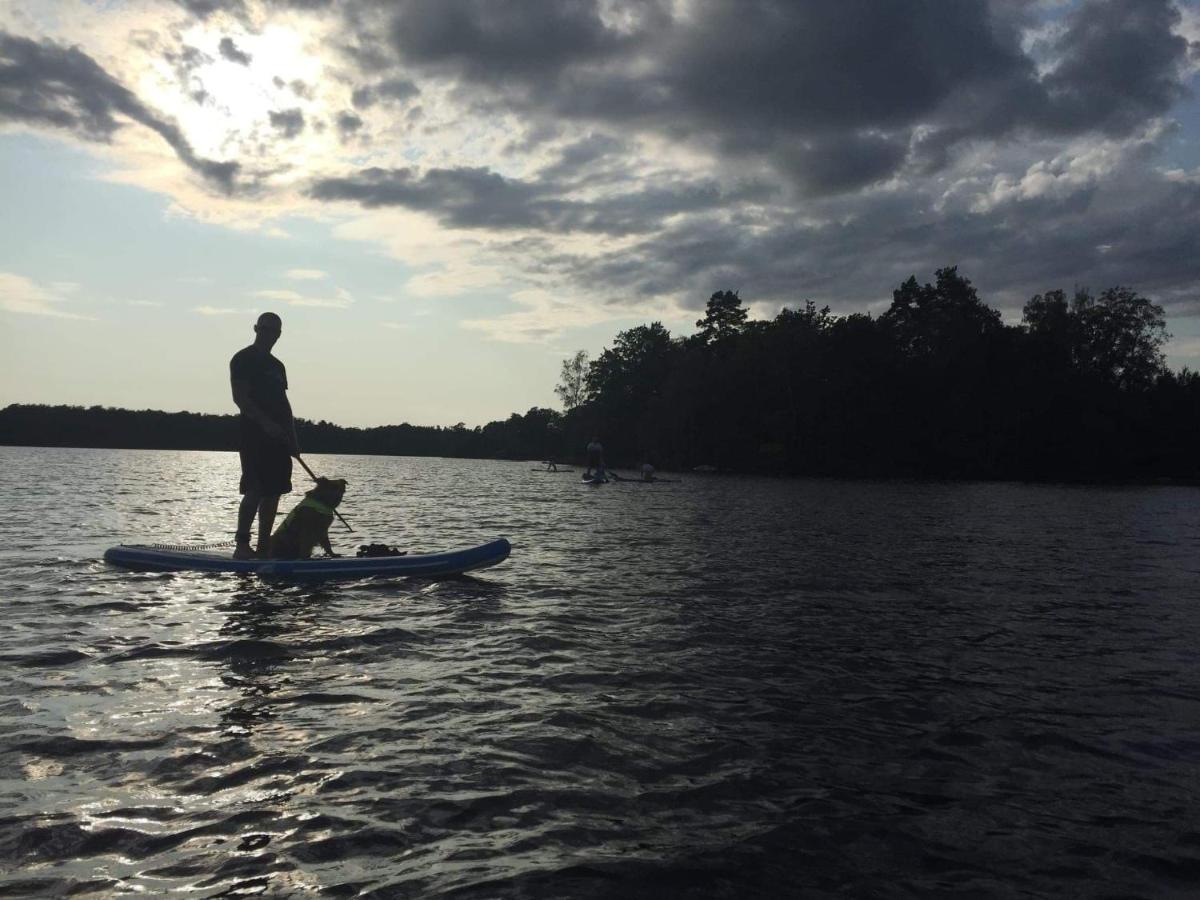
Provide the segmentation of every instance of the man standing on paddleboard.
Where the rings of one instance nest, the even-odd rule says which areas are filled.
[[[602,481],[606,476],[603,446],[597,437],[593,437],[586,449],[587,463],[585,478],[592,477]]]
[[[255,343],[236,353],[229,362],[233,399],[239,409],[239,453],[242,472],[240,486],[242,499],[239,507],[234,558],[268,557],[271,534],[281,494],[291,492],[291,457],[300,455],[292,411],[286,395],[287,381],[285,366],[269,352],[280,337],[282,324],[279,316],[270,311],[260,315],[254,327]],[[251,529],[257,513],[258,537],[255,551],[250,548]]]

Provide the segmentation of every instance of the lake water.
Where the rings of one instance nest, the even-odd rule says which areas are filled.
[[[402,897],[1196,896],[1200,882],[1200,490],[685,477],[681,484],[582,486],[575,474],[541,475],[527,463],[312,455],[315,471],[351,480],[341,511],[359,533],[333,532],[337,549],[386,540],[420,552],[510,538],[511,560],[474,578],[283,585],[235,575],[142,574],[106,569],[99,556],[113,542],[207,542],[230,538],[237,504],[235,454],[0,448],[0,896],[115,895]]]

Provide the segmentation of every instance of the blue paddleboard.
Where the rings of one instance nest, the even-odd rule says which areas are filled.
[[[191,550],[159,545],[120,545],[107,550],[103,557],[108,564],[138,571],[188,571],[225,572],[288,577],[338,577],[403,576],[438,577],[459,574],[500,564],[510,555],[511,545],[506,539],[501,538],[486,544],[448,552],[381,557],[342,557],[287,560],[233,559],[229,551]]]

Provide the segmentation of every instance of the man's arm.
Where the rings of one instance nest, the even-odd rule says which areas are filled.
[[[283,401],[286,408],[287,421],[284,429],[286,433],[290,454],[296,457],[300,455],[295,419],[290,404],[285,394]]]
[[[252,400],[248,382],[231,375],[231,384],[233,400],[243,415],[260,427],[265,433],[287,444],[291,447],[295,445],[294,425],[289,414],[289,421],[286,427],[281,423],[275,421]]]

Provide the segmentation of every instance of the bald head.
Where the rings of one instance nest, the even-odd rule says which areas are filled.
[[[256,335],[255,344],[260,347],[269,351],[278,339],[281,333],[281,318],[273,312],[264,312],[258,318],[254,327]]]

